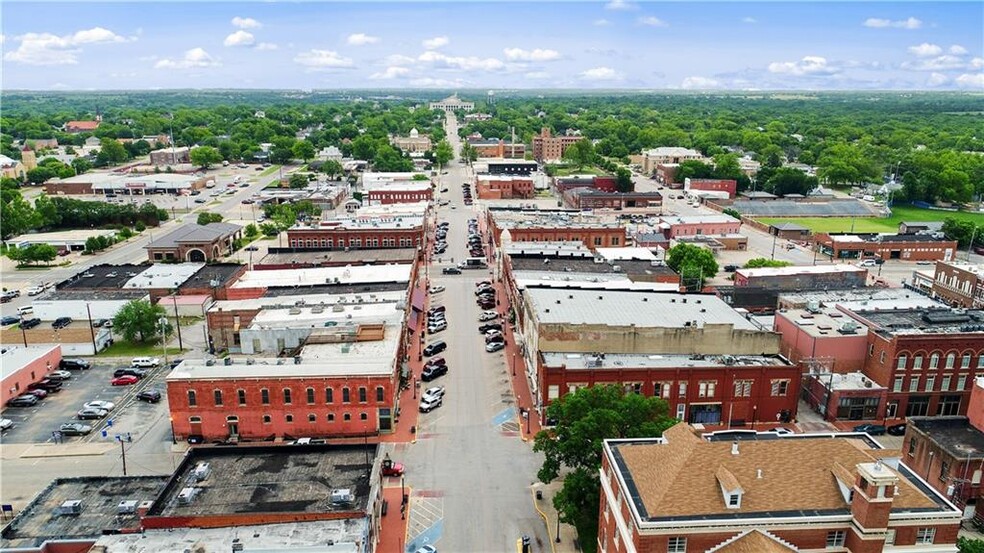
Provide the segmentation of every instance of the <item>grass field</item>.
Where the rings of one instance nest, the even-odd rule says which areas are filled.
[[[163,350],[159,342],[138,344],[126,342],[121,339],[97,354],[97,357],[125,357],[152,356],[163,357]],[[189,350],[180,350],[176,347],[166,349],[169,358],[186,352]]]
[[[805,226],[816,232],[850,232],[852,228],[856,232],[871,232],[884,233],[897,231],[900,221],[942,221],[949,217],[974,222],[979,225],[984,224],[984,214],[967,212],[954,212],[935,210],[929,210],[906,205],[893,207],[892,217],[882,218],[821,217],[813,218],[758,218],[757,220],[766,224],[773,224],[785,222],[791,222]]]
[[[566,166],[558,165],[553,168],[554,176],[562,177],[574,175],[605,175],[606,173],[603,169],[593,166],[584,166],[579,169],[572,166]]]

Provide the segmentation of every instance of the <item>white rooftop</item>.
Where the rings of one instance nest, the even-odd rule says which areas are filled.
[[[640,291],[613,291],[579,290],[544,288],[529,288],[525,292],[540,324],[571,324],[627,326],[650,328],[681,328],[695,324],[699,329],[709,324],[729,325],[736,329],[754,330],[758,328],[717,297],[712,295]]]
[[[53,350],[60,347],[60,345],[48,346],[25,347],[17,346],[5,346],[5,352],[0,355],[0,380],[5,379],[28,364],[49,354]]]
[[[113,236],[118,232],[113,229],[79,229],[73,230],[38,233],[27,233],[8,239],[9,242],[16,243],[26,242],[35,243],[67,241],[73,241],[77,240],[84,241],[91,237],[108,236]]]
[[[882,390],[886,388],[881,386],[860,372],[854,372],[843,374],[827,374],[817,375],[820,381],[826,384],[828,389],[833,390],[855,391],[868,389],[873,390]]]
[[[314,327],[325,327],[330,320],[335,323],[384,322],[398,323],[402,319],[404,312],[401,293],[390,293],[385,301],[377,295],[374,300],[366,295],[361,296],[362,302],[345,303],[338,301],[346,296],[337,296],[336,301],[329,303],[314,303],[307,301],[301,306],[296,305],[262,309],[254,318],[250,326],[252,329]],[[345,299],[354,299],[352,295]]]
[[[206,264],[200,263],[181,263],[179,264],[154,264],[125,283],[123,288],[128,289],[165,288],[178,288]]]
[[[360,284],[384,282],[409,282],[411,271],[411,264],[389,264],[386,265],[350,266],[342,267],[325,267],[285,270],[269,270],[247,271],[231,288],[266,288],[321,285],[328,284]]]
[[[727,215],[702,215],[684,216],[662,217],[661,221],[666,224],[673,225],[702,224],[716,224],[739,223],[739,220]]]
[[[635,282],[623,273],[562,273],[554,271],[513,271],[513,278],[518,289],[540,286],[563,288],[573,287],[579,289],[602,290],[628,290],[674,292],[679,290],[679,284],[654,282]]]
[[[356,545],[362,538],[365,529],[364,524],[352,519],[310,522],[292,522],[276,524],[215,528],[169,528],[165,530],[149,529],[133,534],[102,535],[96,542],[96,548],[104,545],[106,553],[133,553],[193,551],[200,547],[204,551],[229,551],[235,539],[243,544],[245,552],[254,553],[289,552],[294,553],[356,553],[361,550]],[[326,545],[330,540],[337,545]]]
[[[860,271],[866,271],[865,268],[847,264],[840,264],[836,265],[820,265],[776,267],[752,268],[740,268],[735,272],[750,278],[756,277],[785,276],[805,274],[853,273]]]
[[[208,311],[229,310],[245,310],[260,309],[260,310],[296,307],[308,308],[318,305],[327,306],[356,304],[366,302],[402,301],[407,294],[402,291],[389,291],[385,292],[334,294],[320,294],[312,295],[301,292],[297,295],[264,297],[234,300],[220,300],[213,303]]]
[[[832,241],[836,242],[855,243],[859,243],[866,242],[862,238],[856,235],[835,235],[831,237]]]
[[[400,192],[409,191],[415,191],[426,190],[432,188],[431,184],[427,181],[395,181],[383,184],[377,183],[370,187],[365,185],[364,187],[366,191],[373,191],[380,190]]]
[[[596,248],[595,252],[602,258],[606,260],[633,260],[656,261],[661,259],[648,248],[638,247],[623,247],[621,248]]]
[[[642,354],[619,354],[606,353],[601,355],[588,353],[541,352],[545,367],[557,367],[564,365],[568,370],[585,369],[603,369],[618,370],[638,368],[667,368],[732,366],[738,369],[742,367],[755,367],[780,365],[785,366],[790,365],[789,361],[779,355],[741,355],[737,356],[727,355]]]
[[[686,156],[701,156],[700,152],[688,148],[680,147],[658,147],[644,151],[643,154],[647,156],[673,156],[677,157]]]
[[[580,241],[557,241],[555,242],[504,242],[502,247],[507,254],[512,255],[519,254],[524,255],[552,255],[561,257],[582,258],[593,257],[593,252]]]

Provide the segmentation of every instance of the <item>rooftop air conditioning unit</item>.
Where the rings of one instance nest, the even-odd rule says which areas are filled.
[[[191,487],[186,487],[181,490],[177,497],[178,504],[183,505],[188,505],[192,503],[199,492],[199,488]]]
[[[56,514],[60,516],[71,516],[80,515],[83,509],[83,504],[82,500],[69,500],[62,503],[56,510]]]
[[[200,482],[206,480],[210,473],[210,465],[205,462],[199,462],[195,467],[192,473],[192,477],[195,481]]]
[[[118,503],[117,514],[122,515],[128,514],[132,514],[136,513],[138,501],[134,500],[125,500]]]

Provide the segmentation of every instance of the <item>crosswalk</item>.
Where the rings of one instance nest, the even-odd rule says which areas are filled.
[[[407,527],[406,551],[413,552],[423,545],[434,544],[443,534],[444,502],[443,493],[427,490],[416,490],[410,495],[409,516]]]

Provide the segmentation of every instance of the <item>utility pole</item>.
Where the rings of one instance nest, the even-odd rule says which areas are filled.
[[[176,301],[176,296],[172,295],[172,299],[173,303],[175,319],[176,321],[177,335],[179,342],[179,350],[183,349],[182,337],[181,332],[180,323]]]
[[[89,329],[93,347],[93,355],[99,352],[96,343],[95,335],[92,318],[90,305],[87,301],[86,305]]]
[[[775,260],[775,253],[777,241],[777,234],[773,232],[773,243],[772,248],[771,259]]]
[[[120,444],[121,448],[122,464],[122,468],[123,476],[127,476],[126,458],[125,443],[122,435],[117,435],[117,438]]]
[[[967,261],[970,262],[970,257],[972,250],[974,241],[976,237],[977,230],[977,226],[975,225],[968,245],[967,254]]]

